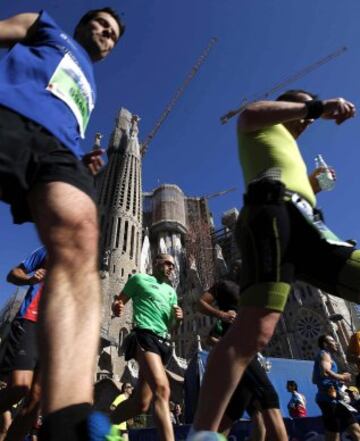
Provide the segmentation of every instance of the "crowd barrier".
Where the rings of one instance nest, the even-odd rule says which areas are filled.
[[[320,417],[307,417],[305,418],[292,419],[286,418],[284,419],[289,437],[289,441],[325,441],[323,425]],[[233,429],[228,438],[229,441],[246,441],[249,437],[249,431],[252,424],[248,421],[240,421],[234,425]],[[156,441],[159,439],[157,430],[155,428],[145,429],[129,430],[129,437],[130,441]],[[190,425],[174,426],[176,439],[178,441],[185,441]],[[348,441],[351,439],[346,434],[342,434],[341,441]]]

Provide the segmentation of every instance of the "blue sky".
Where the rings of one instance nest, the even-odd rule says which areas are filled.
[[[294,0],[177,0],[104,0],[60,0],[16,0],[16,2],[2,2],[1,18],[22,12],[31,12],[45,8],[67,32],[71,32],[79,17],[88,9],[108,5],[122,12],[127,28],[125,35],[111,56],[95,67],[98,86],[98,102],[88,129],[84,150],[90,149],[96,130],[104,133],[103,146],[107,145],[117,111],[122,106],[141,116],[141,138],[145,138],[172,95],[184,79],[194,62],[213,36],[219,37],[218,43],[151,145],[143,163],[143,190],[150,190],[160,183],[176,183],[189,195],[202,195],[237,186],[237,191],[211,201],[210,207],[218,224],[222,212],[234,206],[240,207],[243,188],[242,177],[237,157],[235,122],[222,127],[219,122],[220,115],[239,104],[243,98],[271,87],[280,80],[344,45],[349,48],[346,53],[295,83],[290,87],[305,88],[318,93],[323,98],[342,96],[351,100],[360,107],[359,66],[360,30],[358,23],[360,4],[357,0],[342,2],[331,0],[302,1]],[[358,222],[358,190],[360,186],[359,161],[360,116],[339,127],[330,122],[318,121],[299,139],[309,170],[313,167],[315,154],[322,153],[327,162],[336,168],[338,180],[334,191],[319,196],[318,203],[325,211],[327,224],[344,238],[360,238],[360,226]],[[0,255],[0,306],[15,289],[5,281],[6,273],[39,244],[34,228],[30,225],[12,226],[8,208],[0,202],[0,232],[2,245]]]

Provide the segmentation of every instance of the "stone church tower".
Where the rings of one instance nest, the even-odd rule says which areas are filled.
[[[131,302],[126,306],[125,313],[120,319],[111,316],[111,305],[114,295],[119,294],[129,277],[134,273],[139,271],[140,261],[142,230],[142,191],[141,154],[138,136],[138,117],[122,107],[118,115],[107,151],[108,159],[108,164],[104,171],[97,181],[101,238],[100,239],[100,259],[103,299],[102,340],[105,346],[100,356],[99,365],[99,372],[105,374],[121,375],[124,368],[124,360],[119,348],[132,325],[131,320],[132,315]]]

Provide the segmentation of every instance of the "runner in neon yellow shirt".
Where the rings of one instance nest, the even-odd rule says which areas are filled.
[[[195,431],[217,431],[222,417],[229,401],[247,366],[256,353],[265,347],[271,338],[286,303],[292,283],[297,279],[309,282],[331,294],[359,303],[360,299],[360,251],[350,244],[340,240],[327,228],[315,206],[316,202],[315,193],[321,189],[316,176],[324,170],[320,168],[308,177],[305,165],[297,145],[297,138],[319,117],[340,124],[356,115],[354,104],[342,98],[319,100],[311,93],[301,90],[291,90],[283,94],[275,101],[259,101],[248,104],[239,116],[238,129],[240,160],[244,175],[246,187],[244,203],[237,226],[237,236],[242,258],[241,292],[240,307],[236,319],[226,335],[217,345],[209,361],[201,389],[200,397],[194,423]],[[218,367],[221,363],[223,380],[219,382]]]

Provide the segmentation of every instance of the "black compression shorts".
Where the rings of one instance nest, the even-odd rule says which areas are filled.
[[[21,223],[32,220],[27,200],[27,194],[35,184],[59,181],[73,185],[94,199],[95,195],[94,179],[84,164],[74,156],[72,152],[44,128],[38,124],[9,109],[0,106],[0,199],[10,205],[15,223]]]
[[[258,408],[262,410],[267,409],[279,409],[279,399],[277,394],[264,369],[256,357],[255,357],[244,372],[244,374],[231,399],[225,413],[233,421],[235,421],[242,417],[245,410],[247,410],[250,416]]]
[[[276,306],[276,299],[266,298],[266,293],[254,288],[279,283],[291,285],[295,280],[301,280],[309,283],[329,293],[343,297],[339,291],[339,275],[354,251],[353,247],[335,245],[324,240],[316,229],[304,216],[292,202],[281,199],[281,195],[277,198],[271,198],[272,184],[277,192],[277,183],[267,183],[268,188],[258,192],[259,202],[247,200],[239,217],[236,234],[242,258],[242,268],[240,285],[242,294],[240,301],[242,305],[258,306],[281,311],[281,307]],[[354,297],[358,298],[357,292]],[[260,196],[264,198],[262,202]]]

